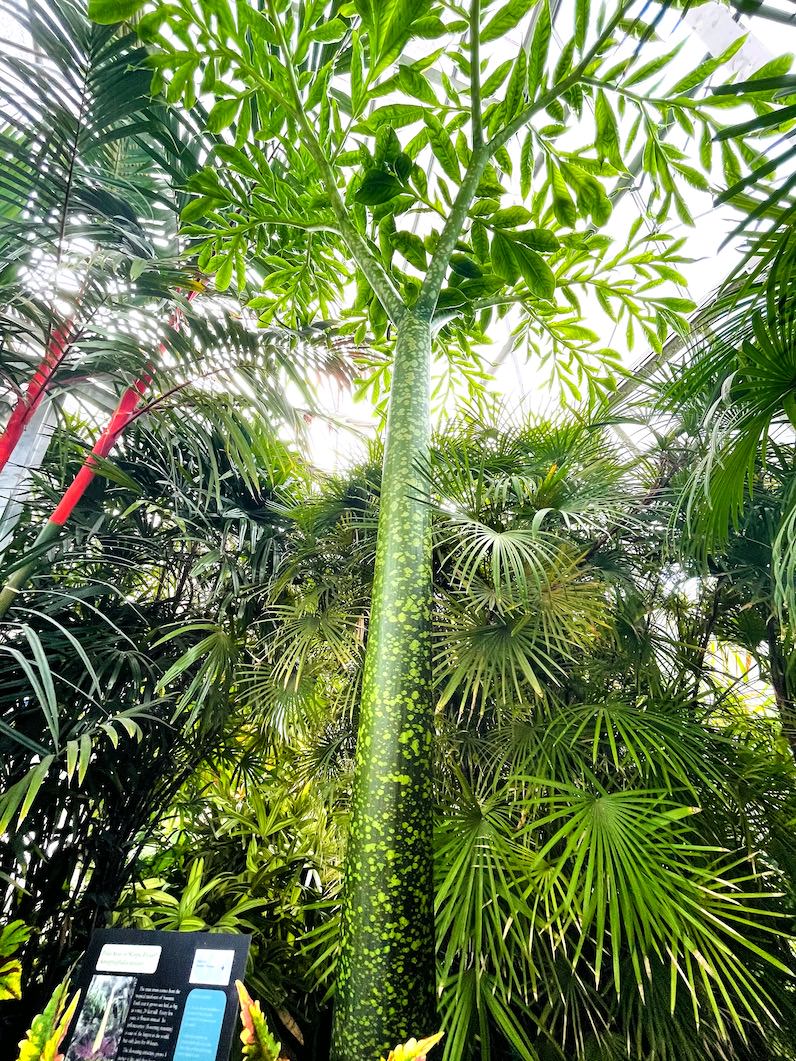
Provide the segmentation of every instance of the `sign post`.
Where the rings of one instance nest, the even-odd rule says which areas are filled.
[[[84,960],[80,980],[81,1002],[64,1049],[65,1061],[227,1061],[235,1032],[238,1005],[235,981],[244,977],[250,937],[234,934],[164,932],[108,929],[94,933]]]

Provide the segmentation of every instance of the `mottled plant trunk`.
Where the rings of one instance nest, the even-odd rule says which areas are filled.
[[[435,1030],[432,850],[432,724],[430,621],[432,588],[430,521],[427,481],[422,473],[429,442],[430,369],[430,322],[408,311],[398,326],[383,470],[375,574],[361,706],[342,921],[342,944],[333,1032],[332,1061],[373,1061],[398,1043]]]

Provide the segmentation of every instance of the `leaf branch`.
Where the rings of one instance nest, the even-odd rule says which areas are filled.
[[[470,62],[472,133],[473,147],[477,149],[483,144],[483,137],[480,68],[480,0],[472,0],[470,18]]]
[[[625,15],[631,4],[626,0],[618,6],[614,15],[609,21],[591,49],[583,57],[578,65],[561,81],[551,87],[548,92],[542,95],[523,110],[503,129],[494,135],[487,145],[490,158],[497,151],[532,119],[534,115],[545,108],[562,94],[583,78],[585,72]]]
[[[473,111],[473,130],[474,150],[466,173],[431,260],[416,306],[417,311],[433,315],[450,259],[467,217],[476,189],[488,162],[500,148],[541,110],[580,80],[602,47],[622,20],[632,1],[623,0],[593,46],[573,71],[527,107],[510,123],[487,142],[476,143],[476,117]],[[471,63],[475,44],[477,59],[478,37],[473,32],[474,13],[479,9],[479,0],[473,0],[471,11]],[[471,68],[472,92],[480,91],[476,65]],[[479,105],[478,112],[479,126],[481,117]]]
[[[304,110],[302,97],[289,47],[280,18],[274,10],[272,0],[268,0],[268,10],[283,53],[294,105],[289,108],[297,121],[305,144],[319,169],[330,198],[330,205],[339,226],[340,234],[348,246],[357,264],[364,274],[389,317],[396,323],[404,313],[405,307],[403,300],[382,264],[372,252],[365,237],[358,230],[352,220],[338,188],[335,173]]]
[[[444,226],[424,280],[415,308],[416,312],[432,316],[442,287],[452,253],[459,238],[477,188],[490,157],[488,145],[482,144],[473,154],[449,216]]]

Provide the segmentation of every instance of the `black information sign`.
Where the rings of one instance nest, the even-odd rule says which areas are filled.
[[[64,1049],[65,1061],[227,1061],[236,1027],[238,1005],[235,980],[243,979],[250,941],[248,936],[233,934],[166,932],[112,929],[95,932],[84,959],[80,981],[81,1001]]]

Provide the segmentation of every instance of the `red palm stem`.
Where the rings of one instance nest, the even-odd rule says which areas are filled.
[[[74,332],[74,316],[62,325],[54,329],[49,340],[46,353],[29,383],[25,394],[19,397],[9,419],[0,435],[0,471],[8,463],[27,425],[47,391],[53,376],[65,357],[70,347]]]
[[[157,360],[166,350],[166,341],[160,341],[156,357],[148,362],[139,378],[123,392],[114,412],[73,481],[67,489],[50,517],[51,522],[63,527],[98,471],[96,457],[104,458],[108,456],[122,433],[137,413],[139,404],[149,387],[155,372]],[[169,325],[174,331],[178,331],[183,316],[178,307],[171,314]],[[189,292],[187,297],[190,302],[197,294],[196,290]]]

